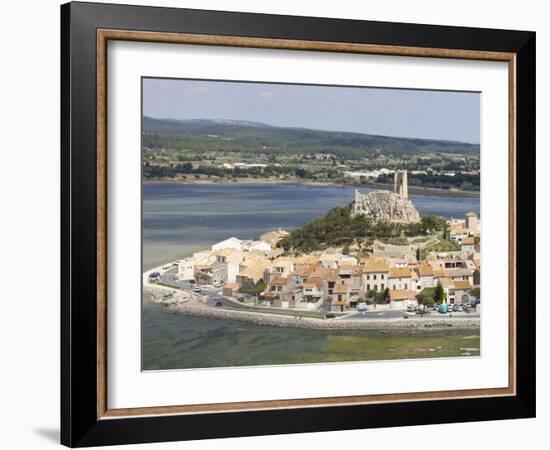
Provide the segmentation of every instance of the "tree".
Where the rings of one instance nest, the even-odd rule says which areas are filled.
[[[450,236],[450,229],[449,225],[445,222],[443,229],[443,239],[448,240],[449,240]]]
[[[431,297],[427,296],[428,297],[424,297],[423,300],[422,304],[425,306],[433,306],[435,304],[435,300]]]
[[[377,292],[373,290],[368,290],[366,296],[368,298],[375,298],[377,294]]]
[[[431,306],[435,304],[434,298],[430,295],[425,292],[425,290],[424,290],[416,296],[416,298],[419,304],[422,305],[422,314],[424,314],[426,307],[427,306]]]
[[[420,261],[421,257],[420,253],[420,249],[418,246],[416,249],[416,257],[417,261]]]
[[[469,291],[469,294],[477,299],[480,299],[480,289],[481,288],[477,287],[472,289]]]
[[[434,295],[435,301],[437,301],[439,303],[443,303],[445,299],[445,294],[442,286],[440,282],[438,282],[438,283],[435,290],[435,297]]]
[[[256,284],[255,291],[259,294],[265,291],[266,287],[266,284],[264,280],[260,278]]]
[[[390,293],[389,288],[386,288],[384,292],[383,297],[384,303],[389,303],[390,301]]]

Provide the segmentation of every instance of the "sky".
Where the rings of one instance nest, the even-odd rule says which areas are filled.
[[[276,126],[285,126],[337,131],[344,131],[402,137],[452,140],[478,144],[480,140],[480,93],[378,88],[302,85],[288,84],[143,78],[143,114],[155,118],[186,119],[224,119],[254,121]]]

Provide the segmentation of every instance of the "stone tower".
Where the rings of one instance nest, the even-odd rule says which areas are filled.
[[[396,170],[394,174],[394,192],[404,199],[408,199],[408,189],[407,170]]]

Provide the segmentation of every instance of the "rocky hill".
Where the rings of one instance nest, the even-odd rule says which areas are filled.
[[[351,217],[363,215],[368,219],[374,222],[403,223],[417,223],[421,220],[420,215],[411,201],[393,192],[382,190],[378,190],[364,194],[356,190],[355,197],[351,207]]]

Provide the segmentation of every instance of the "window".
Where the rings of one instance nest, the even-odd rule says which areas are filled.
[[[384,278],[384,274],[381,274],[381,278],[383,281]]]
[[[381,286],[381,290],[384,290],[384,285],[382,282]]]
[[[367,291],[371,290],[370,289],[370,284],[367,284]]]
[[[370,276],[371,275],[367,274],[366,279],[369,280],[370,280]]]
[[[409,289],[408,288],[408,284],[406,282],[405,284],[405,290]]]
[[[375,280],[377,279],[377,275],[375,273],[373,276],[374,281]]]

